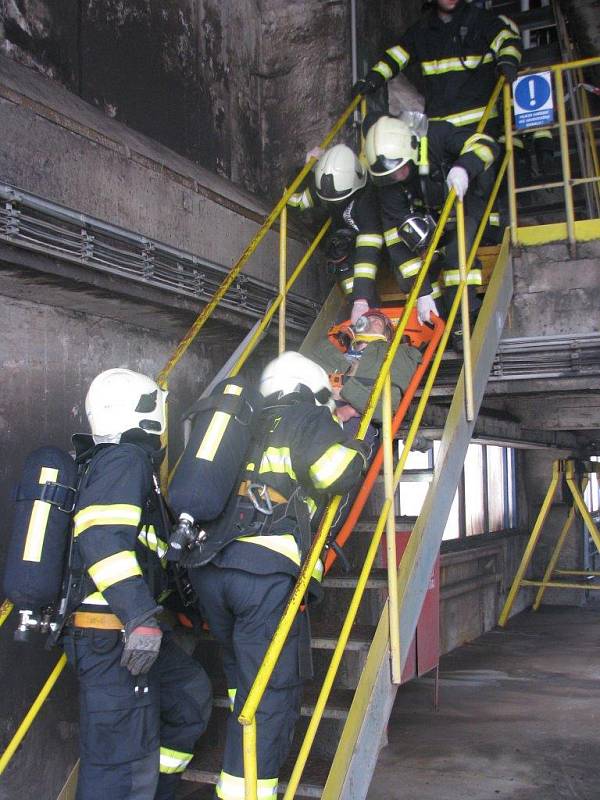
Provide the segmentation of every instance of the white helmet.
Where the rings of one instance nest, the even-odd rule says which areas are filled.
[[[347,146],[343,144],[338,144],[327,150],[321,157],[315,166],[315,183],[317,195],[324,201],[341,201],[346,199],[366,185],[367,177],[365,168],[353,151]]]
[[[160,388],[151,377],[123,368],[115,368],[100,373],[91,383],[85,401],[85,408],[92,434],[95,440],[118,441],[121,434],[128,430],[138,428],[150,434],[162,434],[166,427],[165,402],[168,393]]]
[[[281,397],[298,391],[300,386],[308,387],[314,395],[316,404],[326,406],[332,411],[336,408],[332,396],[328,374],[321,366],[295,351],[285,351],[267,365],[263,371],[260,381],[260,392],[263,397],[268,397],[277,393]]]
[[[394,182],[394,173],[409,161],[417,163],[419,142],[417,134],[404,120],[382,115],[368,130],[365,142],[365,152],[368,170],[374,183],[378,185],[385,185]]]

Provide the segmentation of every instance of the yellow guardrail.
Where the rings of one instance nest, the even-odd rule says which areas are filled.
[[[513,169],[509,170],[508,182],[511,244],[518,245],[516,195],[546,189],[562,188],[564,198],[567,239],[570,251],[574,256],[576,240],[575,211],[573,195],[574,187],[591,184],[598,197],[600,190],[600,180],[599,161],[594,132],[592,124],[600,121],[600,115],[590,116],[587,98],[583,100],[584,116],[580,118],[567,120],[567,111],[564,86],[564,73],[573,70],[577,76],[582,77],[582,69],[600,64],[600,56],[556,64],[541,69],[553,72],[557,123],[529,128],[522,132],[529,134],[536,131],[558,129],[559,136],[562,171],[562,181],[544,182],[528,186],[516,187]],[[583,128],[587,155],[594,174],[573,178],[569,150],[569,129],[580,124]],[[507,149],[515,134],[512,127],[512,117],[505,114],[505,133]],[[540,67],[521,71],[520,75],[538,72]]]
[[[385,499],[374,535],[320,695],[284,797],[288,800],[294,796],[328,698],[366,583],[384,528],[387,528],[386,544],[388,552],[388,589],[390,598],[390,632],[399,630],[400,605],[394,601],[398,596],[395,548],[395,530],[393,495],[401,476],[430,394],[453,323],[461,305],[465,352],[464,361],[466,386],[470,386],[466,393],[466,414],[472,420],[473,402],[470,345],[469,311],[466,288],[468,267],[472,264],[487,220],[482,220],[467,259],[463,202],[456,202],[457,230],[459,245],[459,268],[460,280],[450,314],[404,445],[404,449],[393,475],[393,455],[391,445],[391,393],[389,389],[390,369],[456,199],[453,189],[446,200],[419,273],[406,301],[405,309],[383,362],[360,423],[357,438],[363,439],[381,395],[384,414],[384,473]],[[331,501],[305,561],[286,607],[238,719],[243,726],[245,800],[257,800],[256,712],[309,585],[313,571],[322,552],[341,498],[337,495]],[[391,642],[393,680],[400,682],[400,641],[392,633]],[[477,130],[483,130],[495,105],[504,81],[499,79]],[[510,157],[507,153],[486,209],[488,218]]]

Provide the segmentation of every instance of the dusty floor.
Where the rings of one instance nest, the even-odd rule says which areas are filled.
[[[398,694],[389,727],[389,746],[383,749],[367,800],[600,800],[600,610],[548,607],[536,614],[526,612],[513,619],[506,630],[497,629],[443,658],[441,666],[440,709],[437,713],[432,710],[433,680],[422,680],[406,685]]]

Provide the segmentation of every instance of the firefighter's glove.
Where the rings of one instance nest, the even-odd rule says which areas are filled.
[[[369,311],[369,302],[365,299],[357,299],[354,303],[351,312],[350,320],[352,325],[354,325],[358,319]]]
[[[421,325],[425,323],[432,323],[431,316],[432,313],[439,317],[437,308],[432,294],[428,294],[417,298],[417,315],[418,321]]]
[[[363,466],[365,470],[367,468],[372,452],[372,446],[366,442],[358,439],[354,439],[346,445],[358,451],[363,459]]]
[[[469,179],[467,171],[463,167],[455,166],[449,170],[446,180],[449,189],[454,189],[459,200],[463,200],[469,185]]]
[[[154,663],[159,653],[162,636],[162,632],[155,621],[152,625],[149,621],[148,625],[141,625],[133,629],[129,634],[125,633],[125,643],[120,664],[128,669],[131,674],[135,676],[147,673]]]
[[[503,62],[498,65],[498,70],[499,74],[505,78],[507,83],[512,84],[517,77],[518,67],[514,63]]]
[[[352,87],[351,93],[353,98],[360,94],[365,95],[372,94],[378,90],[384,82],[383,77],[368,76],[370,77],[359,79]]]

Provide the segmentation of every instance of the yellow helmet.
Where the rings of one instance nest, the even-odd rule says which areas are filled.
[[[368,130],[365,142],[365,152],[367,163],[367,167],[373,181],[377,185],[385,185],[393,182],[396,171],[409,162],[417,163],[418,157],[419,139],[414,130],[402,119],[382,115]]]

